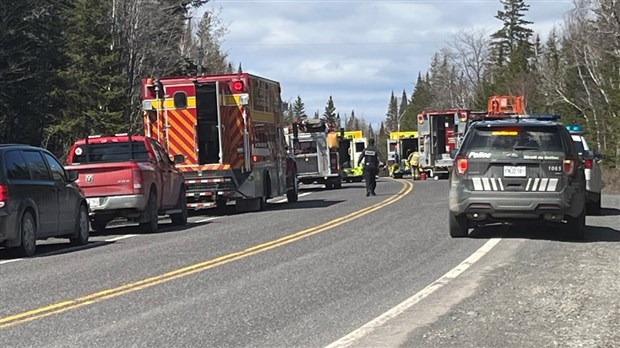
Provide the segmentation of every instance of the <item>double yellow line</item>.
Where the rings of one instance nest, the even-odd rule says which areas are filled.
[[[397,194],[383,201],[350,214],[311,228],[271,241],[213,259],[198,263],[159,275],[98,292],[74,299],[60,302],[28,311],[0,318],[0,329],[2,329],[32,321],[56,314],[62,313],[109,299],[184,277],[235,261],[295,242],[354,220],[391,204],[403,198],[414,188],[411,181],[399,181],[405,185]]]

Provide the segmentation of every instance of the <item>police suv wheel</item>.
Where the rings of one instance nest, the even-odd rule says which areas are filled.
[[[455,215],[449,212],[449,228],[450,236],[453,238],[468,237],[468,225],[466,216],[464,215],[455,216]]]

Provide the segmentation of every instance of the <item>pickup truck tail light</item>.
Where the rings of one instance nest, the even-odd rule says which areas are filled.
[[[138,167],[132,169],[132,182],[134,194],[138,194],[142,193],[143,186],[143,182],[142,173]]]
[[[8,205],[9,197],[9,189],[8,185],[0,185],[0,208],[2,208]]]

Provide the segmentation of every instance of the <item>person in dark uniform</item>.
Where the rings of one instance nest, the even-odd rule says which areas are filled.
[[[374,139],[368,139],[368,145],[362,152],[358,160],[357,164],[358,166],[363,164],[364,179],[366,188],[366,196],[376,195],[375,191],[376,185],[376,176],[378,172],[379,166],[379,162],[374,144]]]

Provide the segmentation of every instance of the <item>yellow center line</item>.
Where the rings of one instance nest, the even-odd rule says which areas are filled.
[[[411,181],[399,181],[405,185],[398,193],[385,200],[350,214],[313,227],[261,244],[252,247],[178,269],[156,276],[97,292],[71,300],[63,301],[35,309],[0,318],[0,329],[32,321],[78,308],[130,293],[207,270],[289,244],[336,227],[349,222],[385,207],[405,197],[414,188]]]

